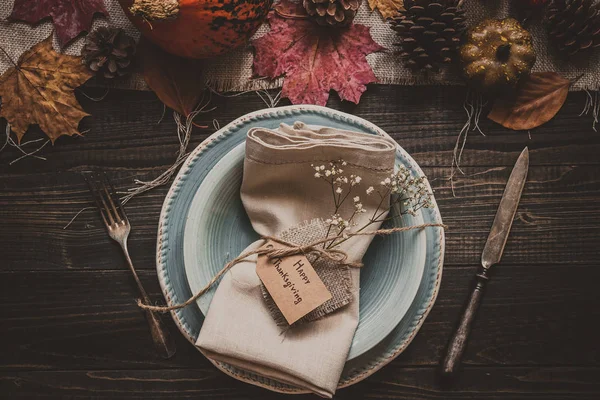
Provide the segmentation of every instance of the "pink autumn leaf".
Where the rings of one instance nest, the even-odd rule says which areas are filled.
[[[253,68],[256,75],[272,78],[285,77],[281,96],[289,98],[293,104],[310,104],[325,105],[331,89],[337,91],[341,99],[358,103],[362,94],[366,89],[366,84],[376,82],[376,78],[366,59],[366,55],[385,49],[372,40],[368,26],[353,24],[343,29],[320,27],[308,19],[302,18],[285,18],[272,11],[268,18],[271,30],[267,35],[253,41],[255,52]],[[285,1],[279,4],[289,3]]]
[[[94,14],[99,13],[109,15],[102,0],[15,0],[14,6],[9,19],[23,21],[30,24],[34,24],[45,18],[51,17],[52,19],[60,45],[63,46],[69,42],[83,31],[89,31]]]

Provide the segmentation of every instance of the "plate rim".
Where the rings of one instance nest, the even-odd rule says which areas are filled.
[[[326,107],[311,105],[294,105],[274,108],[261,109],[244,115],[234,120],[209,136],[193,150],[183,164],[176,176],[164,200],[159,219],[156,254],[157,273],[162,292],[168,305],[173,305],[172,292],[167,275],[164,253],[168,250],[163,247],[168,235],[168,216],[172,203],[188,173],[202,154],[221,140],[230,134],[233,129],[241,128],[246,123],[258,121],[265,118],[299,116],[305,112],[310,112],[323,115],[336,120],[363,126],[381,136],[390,137],[388,134],[374,124],[362,118]],[[403,352],[412,341],[420,329],[436,300],[439,292],[443,268],[445,249],[445,233],[443,229],[437,229],[439,237],[439,254],[433,287],[428,293],[428,300],[424,309],[420,310],[411,323],[411,332],[403,341],[390,352],[381,355],[377,361],[365,366],[362,372],[356,373],[347,379],[340,382],[339,388],[347,387],[363,380],[385,366]],[[280,393],[308,393],[308,391],[296,388],[276,386],[238,374],[209,359],[217,368],[228,375],[244,382],[263,387]],[[178,314],[177,310],[172,310],[171,315],[176,325],[185,338],[193,345],[191,330],[187,324]],[[396,150],[411,166],[419,175],[424,173],[416,162],[398,143]],[[435,198],[432,198],[435,206],[432,210],[435,221],[441,224],[442,220]]]

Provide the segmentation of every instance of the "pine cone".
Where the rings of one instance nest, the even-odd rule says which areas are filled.
[[[303,0],[303,5],[310,17],[320,25],[325,26],[330,26],[339,27],[349,25],[353,20],[360,6],[362,0]]]
[[[549,30],[549,34],[551,41],[556,43],[560,52],[567,56],[571,56],[585,50],[600,46],[600,3],[594,4],[594,0],[553,0],[548,8],[547,21]]]
[[[421,70],[438,72],[441,64],[451,63],[455,56],[463,34],[466,28],[464,12],[457,8],[458,0],[405,0],[404,5],[405,10],[401,10],[398,16],[393,18],[392,27],[397,33],[400,38],[400,57],[405,60],[405,66],[415,72]]]
[[[113,78],[116,76],[123,76],[128,73],[135,50],[136,44],[133,38],[126,34],[123,29],[117,28],[99,27],[86,36],[86,41],[81,53],[82,57],[82,62],[87,65],[89,69],[106,78]]]

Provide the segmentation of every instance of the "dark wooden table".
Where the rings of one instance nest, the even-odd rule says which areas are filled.
[[[337,399],[600,399],[600,296],[597,285],[600,279],[600,133],[593,132],[591,116],[578,116],[585,102],[585,93],[571,93],[564,107],[553,121],[529,133],[509,131],[484,119],[481,125],[487,137],[471,131],[462,161],[465,175],[456,178],[454,198],[448,179],[454,143],[465,118],[463,108],[464,88],[371,86],[359,106],[340,103],[334,94],[329,106],[363,117],[387,131],[417,160],[432,181],[444,221],[449,225],[443,281],[436,304],[411,346],[391,364],[356,386],[338,391]],[[20,154],[13,147],[0,153],[0,398],[52,398],[277,399],[286,397],[239,382],[219,372],[179,334],[171,319],[167,322],[177,340],[178,352],[171,360],[160,360],[153,351],[143,315],[134,304],[134,290],[119,247],[109,239],[95,210],[83,212],[68,229],[62,229],[77,211],[92,204],[80,172],[91,167],[105,167],[120,188],[130,187],[134,178],[153,178],[173,162],[178,144],[170,111],[159,124],[164,107],[151,92],[111,90],[104,100],[96,102],[77,95],[86,110],[92,114],[81,126],[89,131],[84,138],[62,138],[42,151],[47,161],[29,158],[8,166]],[[435,375],[437,367],[464,300],[512,165],[526,144],[532,153],[529,177],[501,265],[496,267],[471,337],[462,374],[451,388],[440,385]],[[160,209],[168,187],[161,187],[133,200],[126,206],[133,229],[130,241],[131,256],[154,300],[162,300],[155,272],[155,242]],[[228,98],[214,98],[215,111],[200,116],[197,121],[212,128],[193,130],[191,149],[213,132],[213,118],[223,125],[248,112],[265,107],[254,93]],[[86,87],[85,92],[98,97],[104,91]],[[42,137],[35,129],[28,138]]]

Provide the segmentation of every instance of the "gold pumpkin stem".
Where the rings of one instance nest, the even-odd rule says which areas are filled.
[[[135,0],[129,10],[133,15],[141,17],[148,22],[158,20],[169,20],[177,18],[179,11],[179,0]]]

